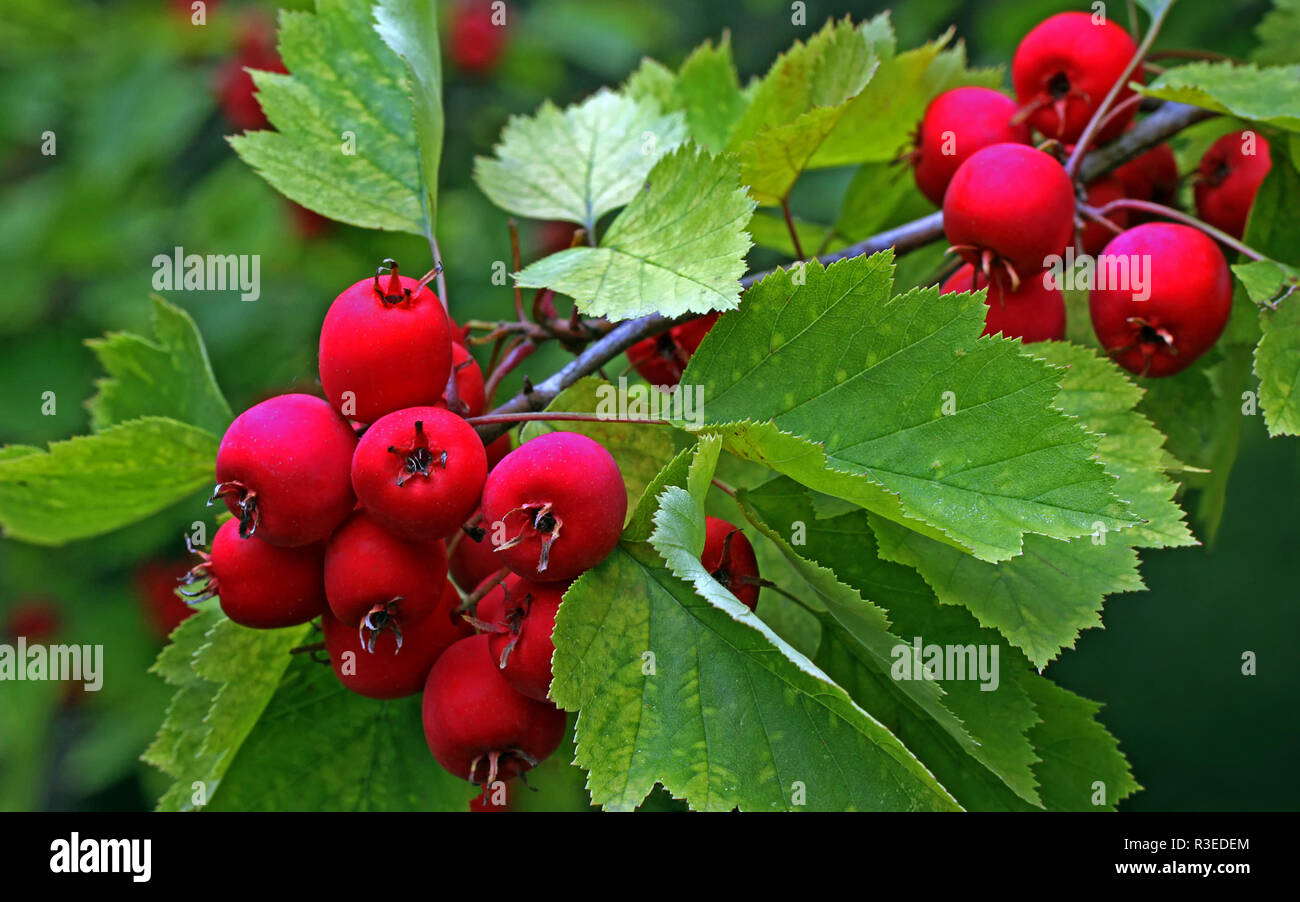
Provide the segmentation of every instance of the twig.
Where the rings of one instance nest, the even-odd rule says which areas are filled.
[[[1211,237],[1253,260],[1259,261],[1269,258],[1230,235],[1190,215],[1170,207],[1152,202],[1125,198],[1121,198],[1110,202],[1093,211],[1097,216],[1104,217],[1114,209],[1135,209],[1171,219],[1199,229]]]

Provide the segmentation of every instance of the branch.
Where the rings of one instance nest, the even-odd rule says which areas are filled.
[[[494,414],[517,413],[543,409],[562,391],[599,368],[638,341],[658,334],[682,322],[695,318],[698,314],[689,313],[676,318],[655,314],[618,323],[602,336],[593,341],[565,366],[542,382],[520,393],[494,410]],[[1209,111],[1173,102],[1165,102],[1154,112],[1112,143],[1087,155],[1080,166],[1080,179],[1085,183],[1152,148],[1191,125],[1216,115]],[[891,248],[898,257],[943,237],[943,216],[939,211],[814,259],[826,265],[839,260],[876,253]],[[485,442],[490,442],[508,430],[510,423],[491,422],[476,428]],[[750,273],[740,280],[742,287],[747,288],[760,281],[773,271]]]

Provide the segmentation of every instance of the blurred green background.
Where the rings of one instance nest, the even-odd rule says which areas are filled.
[[[188,3],[167,1],[6,0],[0,33],[0,261],[7,283],[0,307],[0,443],[38,444],[83,433],[97,368],[83,340],[114,330],[148,332],[151,259],[179,245],[188,253],[260,254],[263,298],[246,304],[230,293],[168,292],[198,320],[219,381],[236,410],[287,387],[315,384],[315,337],[323,311],[340,287],[366,276],[383,257],[396,257],[411,274],[429,268],[428,250],[419,239],[306,220],[236,158],[222,137],[236,130],[218,105],[214,86],[251,13],[273,14],[279,4],[209,3],[206,26],[191,25]],[[1296,610],[1297,442],[1266,439],[1261,418],[1247,416],[1221,527],[1214,546],[1145,554],[1146,593],[1111,598],[1103,614],[1107,629],[1088,632],[1048,673],[1068,687],[1107,704],[1101,718],[1119,738],[1145,791],[1124,804],[1124,809],[1297,809],[1300,786],[1288,767],[1300,751],[1290,712],[1300,687],[1290,642],[1300,631]],[[147,672],[168,624],[167,584],[185,560],[182,531],[209,514],[199,498],[112,536],[51,549],[0,541],[0,633],[24,617],[65,642],[103,643],[112,677],[97,694],[53,684],[0,684],[0,810],[149,808],[166,781],[137,759],[161,720],[170,691]],[[472,157],[489,151],[508,115],[532,111],[544,97],[568,104],[603,84],[619,84],[645,54],[675,65],[699,42],[729,30],[742,79],[763,72],[779,52],[833,16],[868,17],[890,4],[808,2],[806,28],[793,28],[785,0],[701,3],[690,0],[551,0],[509,3],[510,25],[503,59],[491,73],[471,73],[447,62],[447,136],[439,229],[453,316],[488,320],[508,314],[510,292],[490,282],[493,262],[510,260],[504,215],[489,206],[470,180]],[[1085,5],[1016,0],[913,0],[892,6],[900,48],[916,46],[955,25],[976,66],[1007,65],[1018,39],[1048,13]],[[1183,3],[1174,11],[1157,47],[1204,49],[1248,56],[1267,2]],[[847,176],[831,173],[802,183],[795,205],[809,216],[834,207]],[[525,259],[565,239],[562,232],[524,224]],[[548,347],[520,370],[540,379],[557,367],[563,352]],[[1243,651],[1258,654],[1259,675],[1240,675]],[[42,392],[57,395],[56,415],[41,415]],[[56,155],[39,152],[45,132],[55,133]],[[501,390],[514,392],[518,373]]]

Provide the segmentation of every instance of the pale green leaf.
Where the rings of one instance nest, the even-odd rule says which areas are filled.
[[[1300,66],[1260,66],[1227,62],[1194,62],[1166,70],[1149,85],[1137,88],[1140,94],[1187,104],[1263,124],[1271,125],[1291,131],[1300,131]]]
[[[1259,399],[1270,434],[1274,436],[1300,434],[1300,300],[1293,296],[1283,301],[1276,309],[1261,310],[1260,317],[1263,336],[1256,349],[1253,369],[1260,380]]]

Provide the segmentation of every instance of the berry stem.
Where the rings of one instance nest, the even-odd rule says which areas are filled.
[[[522,268],[520,247],[517,220],[512,217],[508,221],[508,227],[511,245],[513,272],[520,272]],[[523,304],[521,287],[516,280],[514,286],[514,306],[517,320],[523,324],[528,320]]]
[[[1119,94],[1126,85],[1129,77],[1139,65],[1150,49],[1172,4],[1166,4],[1152,20],[1136,52],[1120,75],[1113,84],[1098,108],[1090,119],[1065,166],[1067,175],[1074,179],[1086,153]]]
[[[532,354],[537,348],[536,344],[526,339],[520,339],[509,349],[502,360],[491,370],[485,386],[485,392],[488,403],[492,403],[498,386],[504,377]]]
[[[784,198],[781,205],[785,221],[792,243],[793,248],[797,259],[804,259],[805,257],[793,218],[789,203],[788,198]]]
[[[436,238],[431,233],[429,239],[434,258],[438,296],[443,306],[444,313],[449,311],[445,272],[439,246]]]
[[[464,598],[456,610],[462,612],[472,610],[477,603],[489,592],[507,578],[511,572],[507,567],[502,568],[489,577]]]
[[[1085,213],[1100,217],[1104,217],[1115,209],[1135,209],[1171,219],[1199,229],[1211,237],[1253,260],[1259,261],[1269,259],[1264,255],[1230,235],[1190,215],[1170,207],[1152,202],[1126,198],[1122,198],[1109,202],[1099,209],[1087,208],[1085,204],[1081,206]]]
[[[571,421],[657,425],[674,425],[673,421],[665,419],[608,417],[601,414],[592,413],[544,411],[540,412],[523,412],[493,413],[475,417],[466,418],[466,422],[472,426],[507,423],[511,424],[532,421]]]

